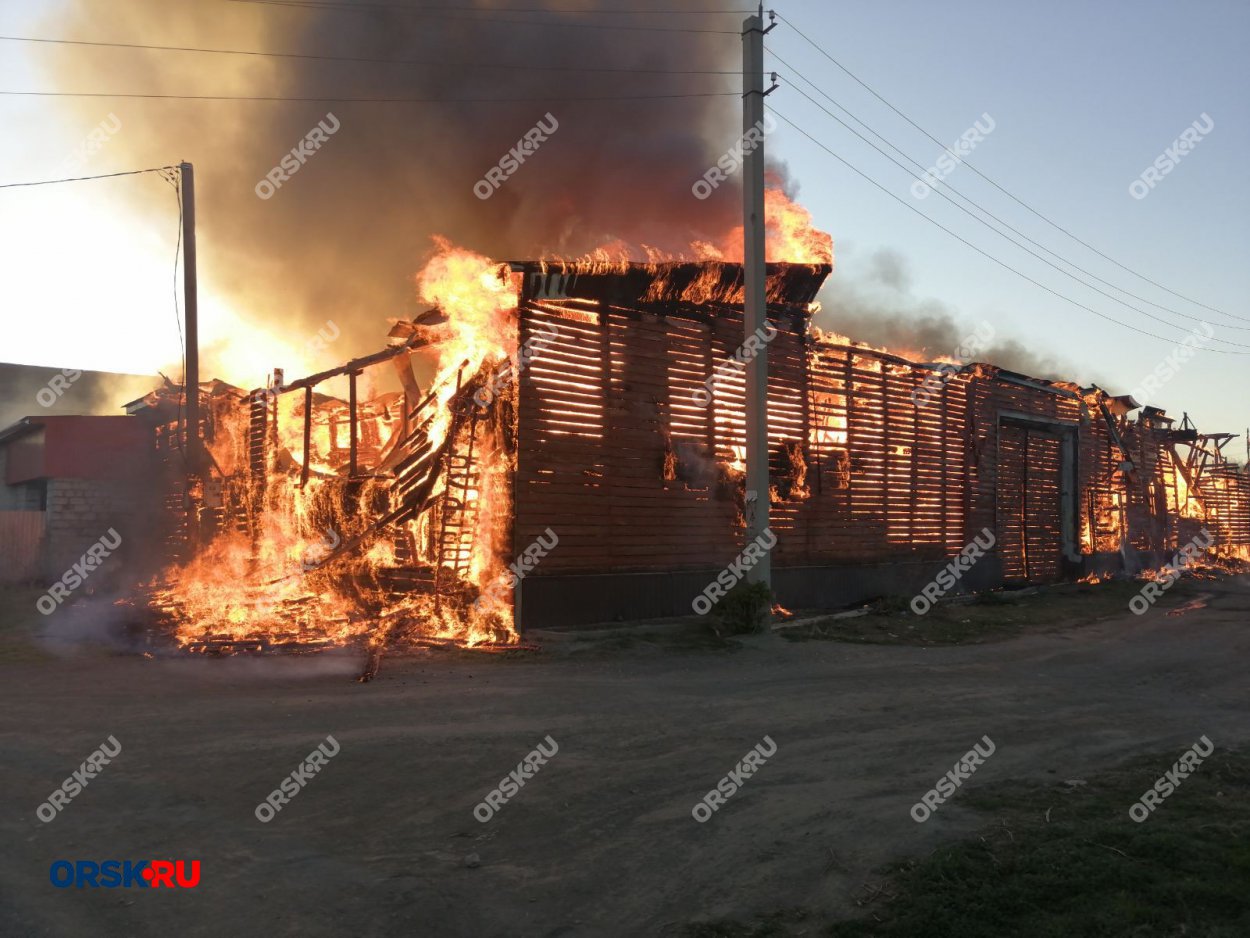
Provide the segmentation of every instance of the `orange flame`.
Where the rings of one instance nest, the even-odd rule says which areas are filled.
[[[831,235],[815,227],[810,211],[790,199],[778,185],[772,184],[765,188],[765,259],[769,262],[833,264],[833,245]],[[743,255],[743,226],[738,226],[730,231],[716,247],[701,241],[693,244],[696,257],[702,260],[721,260],[741,262]]]

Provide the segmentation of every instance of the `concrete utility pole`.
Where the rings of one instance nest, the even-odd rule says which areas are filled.
[[[186,400],[186,428],[184,446],[184,455],[191,473],[198,475],[201,470],[199,428],[199,396],[198,327],[195,221],[194,174],[192,164],[183,161],[180,166],[182,205],[182,227],[184,274],[185,354],[184,392]]]
[[[746,540],[748,544],[763,534],[769,525],[768,426],[767,403],[767,345],[746,364],[745,425],[746,471],[745,492]],[[744,155],[743,173],[744,267],[744,339],[766,327],[765,267],[764,149],[762,139]],[[757,126],[762,130],[764,117],[763,37],[772,27],[763,29],[762,4],[759,13],[746,19],[743,25],[743,133]],[[771,588],[771,565],[769,555],[766,551],[748,572],[748,581],[763,583]]]

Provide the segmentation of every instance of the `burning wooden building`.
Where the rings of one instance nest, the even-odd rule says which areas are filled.
[[[693,599],[744,547],[744,414],[742,268],[730,263],[493,263],[452,249],[426,271],[438,307],[392,327],[389,348],[296,381],[276,372],[269,386],[247,392],[218,383],[201,387],[206,464],[169,491],[175,560],[152,581],[151,601],[182,644],[191,648],[445,641],[491,646],[514,642],[526,627],[689,613]],[[831,268],[826,264],[769,264],[768,274],[769,443],[773,581],[778,600],[789,606],[825,606],[913,591],[982,530],[994,533],[993,551],[967,577],[974,589],[1155,567],[1204,527],[1222,554],[1250,559],[1250,477],[1221,454],[1227,440],[1095,387],[1032,378],[987,364],[954,366],[914,361],[812,328],[813,300]],[[177,394],[166,390],[144,404],[179,481]],[[335,381],[347,383],[346,396],[322,393]]]

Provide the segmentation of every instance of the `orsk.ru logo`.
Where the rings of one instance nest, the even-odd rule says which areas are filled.
[[[132,861],[107,860],[98,862],[87,860],[57,860],[52,862],[49,873],[51,884],[59,889],[74,886],[81,888],[195,888],[200,882],[200,860],[185,861],[157,860]]]

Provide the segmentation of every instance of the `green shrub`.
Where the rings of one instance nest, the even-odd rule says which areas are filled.
[[[728,634],[743,634],[762,631],[766,625],[773,600],[772,592],[765,583],[749,583],[745,580],[741,580],[713,606],[711,613],[722,631]]]

